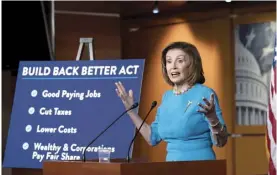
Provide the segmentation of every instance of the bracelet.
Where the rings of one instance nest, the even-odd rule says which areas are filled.
[[[219,131],[214,131],[212,130],[213,135],[223,134],[221,133],[225,132],[225,128],[226,130],[225,125],[222,125]]]
[[[220,122],[218,119],[218,122],[216,124],[212,125],[211,124],[210,122],[210,125],[211,127],[213,127],[217,126]]]
[[[219,135],[218,134],[226,131],[225,128],[226,130],[226,126],[224,125],[222,125],[219,131],[213,131],[211,132],[215,135]]]

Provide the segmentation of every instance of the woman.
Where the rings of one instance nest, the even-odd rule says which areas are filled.
[[[216,158],[212,146],[215,145],[222,148],[227,142],[227,132],[217,97],[214,91],[203,84],[205,80],[200,56],[196,47],[191,44],[184,42],[174,42],[165,48],[162,53],[162,65],[163,75],[167,83],[168,83],[174,88],[165,92],[163,96],[162,101],[157,111],[155,121],[150,125],[144,123],[140,131],[145,140],[153,147],[163,140],[167,143],[167,152],[166,161],[181,161],[204,160],[215,160]],[[132,89],[127,93],[122,83],[117,81],[116,86],[116,92],[128,110],[134,102]],[[130,111],[128,114],[137,128],[141,125],[142,119],[134,111]]]

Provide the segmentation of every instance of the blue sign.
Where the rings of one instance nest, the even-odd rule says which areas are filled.
[[[139,104],[144,65],[144,60],[140,59],[135,59],[131,60],[106,60],[84,61],[53,61],[21,62],[19,67],[15,94],[8,136],[3,166],[17,168],[42,168],[42,164],[45,160],[49,161],[54,160],[62,161],[73,160],[82,160],[82,154],[87,144],[109,125],[126,110],[115,90],[116,89],[115,82],[121,81],[127,90],[131,88],[134,92],[135,101]],[[111,158],[126,158],[129,144],[134,135],[135,127],[127,114],[126,114],[119,120],[91,145],[88,148],[86,154],[87,159],[98,159],[98,149],[103,148],[107,148],[111,150]]]

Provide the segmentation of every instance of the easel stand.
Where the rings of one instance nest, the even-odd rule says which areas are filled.
[[[76,61],[80,60],[81,56],[82,56],[83,48],[84,45],[88,45],[89,47],[88,46],[89,50],[89,54],[90,60],[94,60],[93,47],[93,38],[80,38],[80,39],[79,43],[80,41],[78,52],[76,57]]]

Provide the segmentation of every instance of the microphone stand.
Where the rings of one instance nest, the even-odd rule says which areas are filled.
[[[129,153],[130,155],[129,151],[130,153],[131,146],[139,132],[141,128],[145,122],[147,118],[150,113],[154,108],[157,104],[157,102],[155,101],[153,101],[150,109],[143,121],[140,126],[136,132],[134,137],[131,142],[128,149],[127,158],[127,162],[129,163],[130,162],[130,158]]]
[[[137,107],[138,105],[138,103],[134,103],[131,108],[125,111],[115,120],[104,130],[95,138],[88,144],[84,150],[83,155],[83,162],[87,161],[86,160],[86,151],[89,146],[94,142],[106,131],[118,120],[126,113],[131,110]]]

